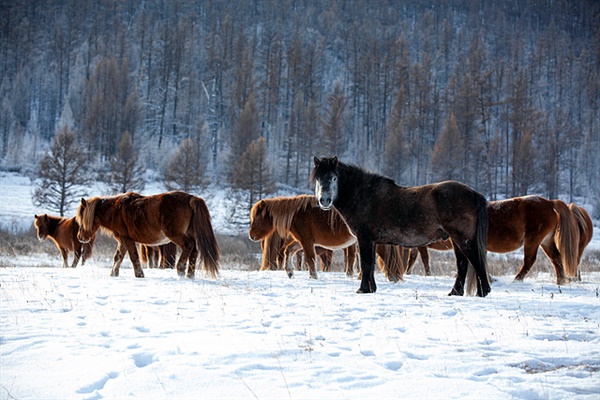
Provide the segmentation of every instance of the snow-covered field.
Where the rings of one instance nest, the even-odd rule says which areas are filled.
[[[549,272],[534,273],[522,283],[512,283],[513,276],[498,276],[488,297],[447,297],[454,277],[406,275],[404,282],[393,284],[377,273],[378,292],[371,295],[355,295],[359,282],[340,273],[320,273],[319,280],[310,280],[305,270],[289,280],[283,271],[243,271],[233,265],[223,265],[220,277],[212,280],[199,273],[195,280],[179,279],[173,270],[145,269],[146,279],[135,279],[129,261],[123,264],[120,277],[109,277],[110,259],[96,256],[77,269],[61,269],[58,252],[52,255],[1,256],[0,283],[0,399],[203,398],[293,399],[374,398],[599,399],[600,391],[600,272],[583,271],[581,281],[558,287]],[[0,225],[17,229],[30,226],[33,213],[27,179],[0,177]],[[218,232],[221,216],[218,212],[212,218]],[[589,248],[598,249],[598,234]]]

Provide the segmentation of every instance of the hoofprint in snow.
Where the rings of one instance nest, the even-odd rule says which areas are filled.
[[[2,398],[246,398],[250,399],[359,398],[560,398],[599,399],[600,393],[600,325],[599,272],[583,274],[582,281],[558,288],[547,273],[520,283],[512,283],[512,276],[497,277],[487,298],[447,296],[454,278],[410,275],[400,284],[389,283],[377,273],[378,292],[373,295],[356,295],[357,281],[340,273],[320,273],[319,281],[309,279],[306,270],[289,279],[283,271],[240,271],[223,266],[220,277],[214,280],[199,277],[194,280],[180,279],[173,270],[145,269],[146,279],[135,279],[130,265],[123,267],[120,277],[109,277],[109,262],[92,259],[87,265],[73,269],[34,267],[47,264],[46,260],[25,258],[11,261],[15,267],[0,268],[0,392]]]

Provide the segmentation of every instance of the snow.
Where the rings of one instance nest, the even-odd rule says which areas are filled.
[[[5,398],[260,398],[482,398],[562,398],[597,399],[600,394],[600,326],[599,273],[588,274],[583,282],[557,288],[547,274],[518,284],[511,282],[512,277],[500,277],[487,298],[447,296],[453,277],[408,276],[404,283],[391,284],[378,274],[378,292],[373,295],[355,295],[358,283],[340,273],[321,273],[319,280],[310,280],[307,273],[298,273],[290,280],[283,271],[259,272],[224,269],[217,280],[178,278],[173,270],[145,269],[146,279],[135,278],[131,268],[123,267],[119,278],[109,277],[108,262],[95,260],[75,269],[47,268],[24,266],[0,269],[1,297],[0,390]],[[34,265],[41,260],[27,259],[23,265]]]
[[[558,287],[549,272],[533,274],[520,283],[512,283],[513,276],[498,276],[488,297],[448,297],[454,277],[407,275],[403,283],[388,283],[381,273],[376,274],[378,292],[367,295],[355,294],[359,282],[338,272],[320,273],[318,280],[309,279],[307,271],[297,272],[292,280],[282,271],[246,271],[224,264],[217,280],[198,274],[195,280],[178,277],[174,270],[145,269],[145,279],[135,278],[129,261],[123,262],[120,277],[109,277],[111,258],[95,255],[83,267],[62,269],[58,254],[20,256],[0,255],[0,303],[0,397],[25,399],[182,398],[313,399],[348,398],[487,398],[550,399],[559,398],[600,399],[600,272],[583,271],[581,281]],[[29,179],[0,174],[0,225],[11,228],[30,227],[33,213],[45,211],[33,208]],[[217,232],[222,225],[223,195],[210,193],[207,200]],[[598,235],[588,248],[598,248]]]

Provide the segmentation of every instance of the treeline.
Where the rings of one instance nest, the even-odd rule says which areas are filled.
[[[600,198],[600,3],[593,0],[488,1],[352,0],[309,1],[291,0],[217,1],[64,0],[28,1],[14,0],[0,4],[0,157],[3,168],[36,169],[57,133],[69,127],[92,168],[105,174],[117,157],[122,157],[122,140],[130,141],[144,167],[169,175],[178,165],[183,173],[197,168],[201,181],[242,188],[252,201],[281,184],[304,190],[313,155],[333,155],[389,175],[401,184],[413,185],[454,178],[470,185],[492,199],[535,193],[554,199],[560,195]],[[191,154],[192,164],[177,163],[182,154]]]

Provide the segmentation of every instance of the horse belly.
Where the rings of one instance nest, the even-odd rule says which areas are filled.
[[[143,237],[133,238],[136,242],[151,246],[158,246],[170,243],[171,241],[162,231],[157,235]]]

